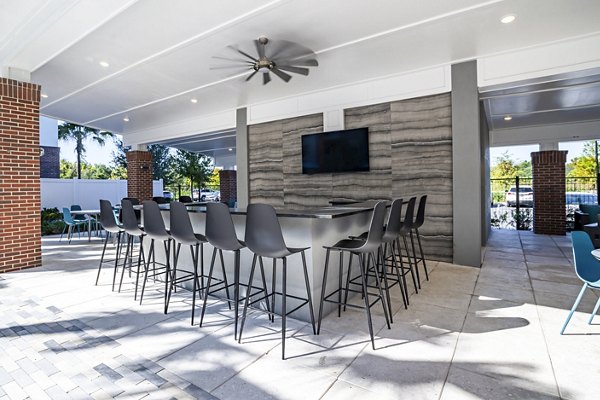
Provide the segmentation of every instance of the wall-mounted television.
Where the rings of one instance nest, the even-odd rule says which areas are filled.
[[[302,173],[307,174],[364,171],[369,171],[369,151],[368,128],[360,128],[346,130],[304,135],[301,137],[302,143]]]

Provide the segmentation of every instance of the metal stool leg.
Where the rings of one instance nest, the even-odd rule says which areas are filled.
[[[320,334],[320,330],[321,326],[323,311],[324,301],[326,290],[327,275],[328,269],[329,259],[330,253],[330,249],[326,249],[326,256],[324,269],[322,287],[320,299],[318,319],[317,328],[317,334]]]

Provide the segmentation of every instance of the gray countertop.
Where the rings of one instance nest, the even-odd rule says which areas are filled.
[[[365,212],[372,211],[377,201],[366,201],[368,202],[356,203],[347,205],[300,209],[286,209],[276,208],[277,215],[280,217],[317,218],[324,219],[329,219],[338,218]],[[206,213],[206,206],[199,206],[191,205],[187,207],[189,212],[193,212]],[[231,208],[230,211],[232,215],[246,215],[246,209],[242,208]],[[168,205],[161,205],[161,209],[168,210]]]

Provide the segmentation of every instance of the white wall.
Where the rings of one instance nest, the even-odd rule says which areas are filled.
[[[60,210],[64,207],[69,207],[74,204],[78,204],[84,209],[99,209],[99,200],[104,199],[109,200],[114,205],[119,204],[122,198],[127,197],[127,180],[115,180],[63,179],[41,178],[41,200],[42,208],[49,208],[56,207]],[[153,181],[153,196],[162,196],[163,190],[163,180]]]
[[[40,116],[39,126],[40,136],[40,146],[58,147],[58,121],[54,119],[42,116]]]
[[[595,140],[600,136],[600,121],[585,121],[585,122],[562,124],[543,125],[510,129],[494,130],[490,132],[491,146],[502,146],[547,143],[556,143],[564,141],[572,141]]]

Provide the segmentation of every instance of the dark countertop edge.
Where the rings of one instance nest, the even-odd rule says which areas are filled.
[[[279,217],[304,218],[329,219],[333,219],[372,211],[376,202],[364,202],[366,203],[353,204],[348,206],[330,207],[315,208],[300,210],[294,210],[276,209],[277,215]],[[206,207],[200,206],[188,206],[188,212],[202,213],[206,213]],[[238,208],[231,208],[229,212],[233,215],[246,215],[246,209]],[[167,211],[169,208],[161,207],[162,211]]]

